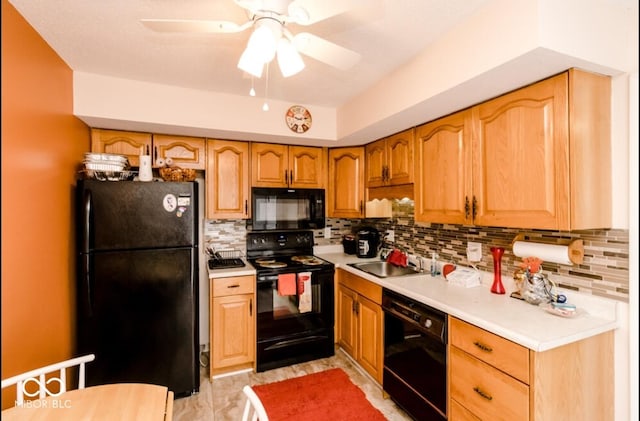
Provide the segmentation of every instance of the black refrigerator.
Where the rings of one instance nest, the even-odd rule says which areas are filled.
[[[95,385],[122,382],[136,382],[165,385],[179,398],[199,392],[198,274],[198,182],[156,182],[80,180],[77,185],[78,269],[78,283],[77,292],[78,350],[80,354],[95,353],[96,359],[86,366],[86,385]]]

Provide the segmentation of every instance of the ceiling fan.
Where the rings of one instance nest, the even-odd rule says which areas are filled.
[[[241,24],[225,20],[144,19],[140,20],[147,28],[159,32],[233,33],[241,32],[253,27],[253,31],[246,48],[242,54],[238,63],[239,68],[256,77],[261,77],[263,67],[277,56],[280,69],[285,77],[298,73],[304,66],[300,53],[342,70],[348,70],[360,60],[360,54],[307,32],[292,34],[287,27],[288,24],[308,26],[352,9],[366,0],[233,0],[235,4],[247,10],[248,20]]]

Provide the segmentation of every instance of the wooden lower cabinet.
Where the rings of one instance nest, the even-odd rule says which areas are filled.
[[[542,352],[533,351],[456,318],[449,317],[449,420],[516,420],[520,421],[575,420],[593,421],[613,419],[613,331],[605,333]]]
[[[338,292],[337,296],[338,322],[337,336],[339,346],[349,355],[368,373],[380,384],[382,384],[383,364],[383,315],[381,304],[382,287],[348,272],[338,269]]]
[[[221,278],[211,278],[210,337],[211,350],[210,367],[210,376],[227,372],[253,367],[255,351],[255,314],[254,303],[255,279],[253,275]]]

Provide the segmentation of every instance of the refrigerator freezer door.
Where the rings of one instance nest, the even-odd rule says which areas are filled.
[[[93,385],[117,382],[139,382],[165,385],[178,396],[187,396],[198,391],[199,383],[197,248],[178,248],[174,249],[103,252],[89,255],[89,275],[83,278],[87,280],[79,285],[79,348],[82,353],[93,352],[97,357],[86,369],[87,385]]]
[[[198,210],[196,182],[107,182],[91,180],[83,180],[78,182],[79,221],[82,225],[80,243],[81,253],[92,251],[176,247],[197,245],[197,214]]]

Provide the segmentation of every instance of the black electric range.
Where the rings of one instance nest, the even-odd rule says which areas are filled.
[[[256,270],[256,326],[257,340],[256,371],[262,371],[326,357],[334,355],[334,265],[313,255],[314,231],[262,231],[247,233],[247,260]]]

